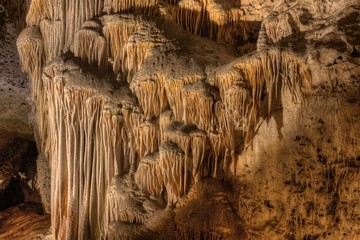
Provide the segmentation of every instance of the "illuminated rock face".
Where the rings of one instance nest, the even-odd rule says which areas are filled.
[[[152,0],[131,1],[33,0],[26,18],[27,26],[18,37],[17,44],[22,68],[28,75],[31,88],[31,101],[36,121],[35,134],[41,156],[47,158],[51,171],[51,214],[52,234],[55,239],[313,239],[320,237],[352,239],[359,237],[359,187],[360,127],[358,90],[360,86],[359,47],[359,10],[356,1],[227,1],[201,0],[160,1]]]

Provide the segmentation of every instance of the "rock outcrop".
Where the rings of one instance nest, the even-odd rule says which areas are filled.
[[[36,141],[43,165],[46,160],[51,168],[39,167],[38,173],[45,182],[51,169],[51,187],[40,188],[44,204],[49,207],[46,197],[50,196],[52,235],[54,239],[325,239],[357,239],[360,235],[359,163],[360,159],[360,107],[358,93],[360,86],[360,9],[357,0],[324,1],[294,0],[231,1],[209,0],[146,0],[134,1],[32,0],[26,19],[27,26],[18,37],[17,44],[22,68],[28,75]]]

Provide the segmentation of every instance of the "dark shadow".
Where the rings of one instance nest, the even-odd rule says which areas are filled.
[[[15,23],[17,28],[20,30],[26,27],[26,20],[25,22],[26,15],[28,11],[28,7],[27,0],[10,0],[12,1],[6,0],[0,0],[0,27],[1,25],[2,19],[6,20],[7,21],[11,21]],[[5,9],[6,13],[1,13],[1,4]]]
[[[9,184],[4,190],[0,192],[0,211],[5,209],[22,203],[31,202],[40,203],[41,201],[40,196],[36,189],[29,186],[28,182],[34,181],[36,174],[36,159],[38,154],[35,142],[30,142],[27,150],[24,154],[21,159],[21,165],[18,172],[23,174],[24,178],[17,174],[14,175]]]

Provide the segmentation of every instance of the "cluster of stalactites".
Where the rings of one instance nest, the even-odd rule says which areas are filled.
[[[33,0],[30,5],[26,18],[26,22],[27,26],[39,26],[41,20],[52,17],[51,16],[52,10],[52,5],[50,0]]]
[[[91,65],[97,64],[102,67],[106,67],[107,63],[106,60],[106,40],[95,28],[86,26],[77,32],[74,42],[71,48],[75,56],[80,57],[83,61],[87,62]],[[84,22],[87,23],[89,22]]]
[[[191,184],[200,180],[203,176],[207,176],[211,170],[209,154],[209,143],[205,132],[199,130],[194,126],[188,126],[184,125],[179,122],[173,122],[165,128],[164,137],[158,152],[150,154],[141,159],[137,170],[135,174],[135,180],[138,186],[143,190],[153,195],[160,195],[165,189],[168,204],[176,203],[187,191]]]
[[[107,15],[100,18],[101,24],[95,20],[88,21],[84,22],[82,29],[78,31],[75,37],[74,42],[71,48],[76,56],[93,65],[97,65],[106,70],[111,69],[114,73],[118,75],[118,81],[127,82],[131,82],[133,76],[140,68],[154,46],[154,41],[151,39],[153,34],[149,29],[144,27],[143,21],[140,17],[136,17],[132,15]]]
[[[107,48],[106,52],[108,60],[112,66],[114,73],[121,74],[121,78],[126,73],[122,73],[128,71],[125,66],[126,49],[126,45],[129,41],[130,36],[139,28],[140,23],[132,16],[127,17],[115,15],[111,15],[109,16],[103,16],[102,21],[104,26],[103,29],[104,36],[106,40]]]
[[[239,9],[235,7],[227,9],[213,1],[203,0],[199,1],[189,0],[184,0],[179,2],[176,14],[174,17],[175,22],[182,26],[187,31],[197,35],[205,36],[217,41],[223,41],[234,46],[243,41],[247,41],[249,39],[251,31],[253,31],[251,21],[247,21],[247,19],[243,17],[243,13]]]
[[[52,225],[55,238],[83,239],[90,238],[101,238],[107,230],[109,216],[105,214],[108,190],[113,176],[129,172],[136,164],[137,148],[132,146],[136,146],[136,132],[132,129],[137,129],[137,125],[143,121],[137,109],[135,100],[128,89],[121,88],[117,90],[112,89],[105,79],[103,84],[94,74],[84,72],[75,62],[65,59],[58,59],[46,67],[43,78],[44,88],[44,96],[47,101],[46,110],[47,114],[43,120],[48,123],[48,130],[43,137],[48,143],[47,156],[51,159],[52,179],[51,193],[52,199]]]
[[[104,0],[104,11],[108,13],[108,14],[113,13],[130,13],[128,12],[135,13],[152,14],[156,13],[156,9],[157,5],[159,2],[159,0]]]
[[[154,120],[152,121],[146,121],[142,123],[135,129],[134,130],[136,142],[136,144],[138,151],[138,156],[140,159],[146,155],[154,152],[158,149],[160,142],[160,133],[158,124]]]
[[[165,2],[169,4],[175,5],[179,3],[181,0],[162,0]]]
[[[291,92],[294,102],[301,101],[304,93],[306,93],[311,82],[311,76],[305,65],[299,58],[288,53],[277,50],[270,50],[266,52],[251,55],[246,61],[241,59],[219,69],[213,78],[209,78],[211,85],[205,80],[200,80],[201,76],[193,75],[183,76],[183,78],[172,78],[168,75],[165,80],[161,77],[146,79],[146,75],[141,78],[137,78],[130,86],[139,100],[140,105],[144,111],[145,116],[150,117],[154,116],[159,119],[160,136],[161,142],[168,140],[176,144],[186,156],[187,151],[182,141],[175,139],[188,139],[179,131],[173,131],[172,135],[178,137],[169,139],[169,132],[166,126],[175,121],[179,121],[188,126],[195,125],[197,129],[204,130],[204,138],[211,149],[209,156],[211,157],[209,168],[204,175],[209,174],[213,176],[226,175],[238,152],[252,142],[259,119],[265,117],[270,114],[281,100],[283,92],[287,90]],[[166,111],[165,105],[170,107],[171,111]],[[263,108],[267,106],[267,111]],[[158,192],[160,189],[152,192]]]
[[[304,62],[299,58],[284,51],[270,49],[270,50],[249,56],[245,61],[242,59],[233,63],[231,68],[224,71],[219,70],[214,79],[213,84],[219,88],[222,101],[218,109],[218,114],[219,123],[223,135],[235,137],[235,132],[238,130],[246,133],[246,138],[250,141],[253,137],[254,129],[262,113],[261,107],[263,98],[267,99],[267,115],[273,110],[275,102],[280,101],[282,95],[285,90],[290,91],[294,102],[299,102],[303,99],[303,95],[309,92],[311,81],[311,75]]]
[[[104,0],[94,0],[90,1],[74,0],[33,0],[26,18],[27,26],[41,26],[41,31],[44,36],[45,43],[47,51],[48,62],[57,56],[62,51],[68,52],[76,34],[80,29],[83,22],[101,14],[103,12]]]
[[[119,202],[109,200],[113,195],[118,197],[110,187],[112,176],[129,172],[140,189],[153,195],[163,194],[169,204],[174,204],[185,194],[191,186],[205,176],[221,177],[227,174],[229,166],[234,160],[239,148],[246,140],[251,141],[254,135],[254,130],[262,114],[263,99],[267,100],[268,114],[272,111],[275,104],[285,89],[290,91],[295,101],[300,100],[312,78],[304,64],[296,56],[276,50],[254,54],[217,69],[214,76],[205,76],[203,69],[197,70],[193,61],[174,60],[162,53],[164,49],[151,50],[159,45],[164,45],[167,40],[155,30],[154,25],[131,15],[109,15],[83,22],[103,7],[98,0],[92,11],[84,10],[81,23],[68,21],[68,16],[55,16],[54,9],[48,13],[51,19],[31,18],[34,13],[29,14],[30,24],[40,24],[40,28],[35,26],[24,30],[17,43],[23,68],[30,76],[34,96],[41,94],[41,99],[36,102],[41,143],[46,146],[43,150],[51,161],[52,177],[52,219],[54,238],[100,238],[106,236],[110,221],[144,222],[140,215],[111,213],[111,208],[121,209]],[[71,38],[75,37],[71,47],[75,55],[91,65],[97,65],[103,69],[111,68],[121,81],[130,83],[130,89],[125,86],[115,90],[111,83],[88,72],[71,60],[59,59],[49,63],[41,79],[44,64],[58,55]],[[207,18],[216,18],[207,14],[205,5],[199,8],[200,13],[194,12],[196,28],[190,31],[203,31]],[[34,1],[33,13],[44,7],[41,2]],[[184,12],[178,15],[193,23],[192,17]],[[65,24],[74,24],[74,28],[64,31]],[[220,30],[215,27],[208,34],[219,34]],[[217,22],[229,21],[222,14]],[[107,1],[113,7],[119,7],[119,3]],[[73,2],[58,6],[74,7]],[[163,67],[171,61],[171,69]]]
[[[199,129],[203,129],[207,132],[214,132],[214,128],[217,124],[214,114],[215,105],[219,98],[217,90],[210,85],[210,84],[203,81],[199,81],[195,83],[187,85],[182,89],[183,103],[184,111],[183,118],[184,122],[188,125],[196,125]]]

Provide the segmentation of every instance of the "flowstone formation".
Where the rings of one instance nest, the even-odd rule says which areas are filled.
[[[57,239],[353,239],[360,237],[360,187],[358,182],[360,159],[360,109],[358,92],[360,88],[360,35],[359,31],[360,7],[356,0],[325,1],[293,0],[231,1],[209,0],[104,0],[32,0],[26,19],[27,26],[18,37],[17,46],[23,71],[27,73],[30,84],[35,136],[40,154],[38,160],[38,174],[43,179],[51,178],[51,187],[39,189],[44,207],[51,211],[52,238]]]

